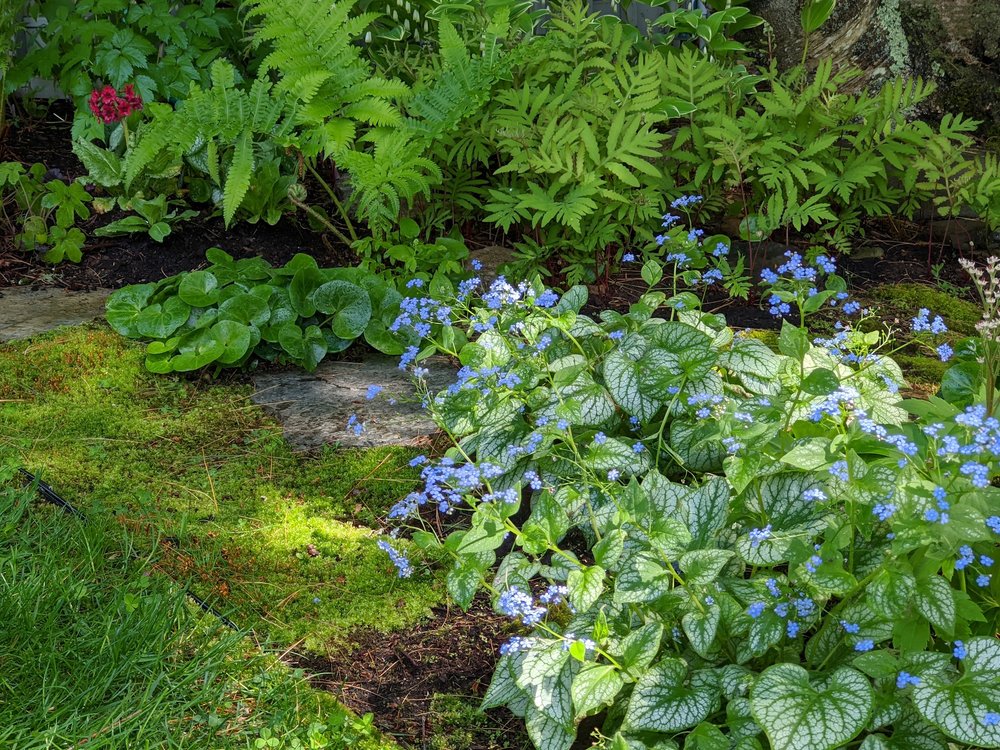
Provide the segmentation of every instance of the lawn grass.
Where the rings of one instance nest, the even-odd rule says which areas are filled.
[[[376,543],[384,511],[413,487],[417,473],[407,465],[413,453],[405,449],[329,450],[308,457],[292,452],[281,438],[280,428],[249,401],[250,387],[238,382],[216,382],[150,374],[142,367],[143,348],[100,326],[85,326],[0,346],[0,463],[26,466],[80,508],[110,510],[136,538],[160,542],[161,565],[243,626],[251,627],[262,640],[329,653],[346,643],[355,628],[397,629],[418,621],[445,597],[441,581],[420,565],[411,579],[400,580]]]
[[[28,750],[79,747],[110,750],[124,748],[181,748],[188,750],[264,747],[384,750],[394,747],[371,730],[370,719],[357,720],[326,694],[315,691],[272,656],[264,655],[251,641],[188,603],[181,588],[159,570],[143,541],[125,533],[111,517],[98,512],[83,520],[35,500],[33,492],[8,485],[0,486],[0,686],[0,747]]]

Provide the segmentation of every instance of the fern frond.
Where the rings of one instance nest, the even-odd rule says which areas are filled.
[[[226,175],[223,193],[223,215],[226,226],[230,225],[249,188],[254,165],[252,134],[248,130],[243,132],[236,144],[231,163]]]

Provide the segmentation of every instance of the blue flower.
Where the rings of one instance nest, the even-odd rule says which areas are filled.
[[[759,547],[762,542],[770,538],[772,530],[772,525],[768,523],[765,527],[752,529],[748,534],[751,546],[753,548]]]
[[[688,196],[682,196],[672,201],[670,206],[673,208],[686,208],[695,205],[703,200],[703,197],[699,195],[692,195]],[[666,222],[666,217],[663,218]]]
[[[539,597],[540,602],[548,606],[554,606],[561,603],[569,593],[568,587],[564,585],[552,584]]]
[[[854,651],[863,652],[871,651],[874,647],[874,641],[871,639],[864,639],[857,642],[854,647]]]
[[[985,567],[991,567],[994,563],[994,559],[984,554],[980,556],[980,564]]]
[[[991,579],[991,575],[987,574],[981,574],[977,577],[976,582],[977,586],[984,587],[989,586]]]
[[[418,348],[415,346],[409,346],[400,359],[400,361],[398,366],[400,370],[405,370],[409,364],[411,364],[416,358],[419,352]]]
[[[897,676],[896,685],[898,689],[904,689],[910,685],[916,686],[920,684],[921,681],[919,677],[912,675],[902,670]]]
[[[546,308],[552,307],[558,302],[559,298],[558,294],[551,289],[547,289],[535,299],[535,305],[539,307]]]
[[[840,624],[844,631],[850,634],[857,634],[860,630],[860,625],[855,623],[851,623],[841,619]]]
[[[967,655],[967,650],[963,641],[959,640],[956,640],[953,645],[953,657],[959,660],[963,660]]]
[[[349,416],[346,428],[352,430],[356,436],[360,436],[364,430],[364,424],[358,421],[356,413]]]
[[[723,256],[728,255],[730,249],[727,244],[723,242],[719,242],[716,246],[712,251],[712,255],[717,258]]]
[[[376,545],[389,555],[391,561],[396,568],[398,577],[403,578],[409,577],[412,573],[412,566],[404,553],[393,548],[390,543],[385,540],[379,540]]]
[[[825,255],[819,255],[814,261],[814,265],[818,268],[829,274],[832,274],[836,272],[836,263]]]
[[[763,612],[766,606],[764,602],[758,601],[750,604],[747,609],[747,613],[750,617],[755,619],[760,616]]]
[[[990,483],[989,476],[989,469],[987,466],[977,462],[967,462],[960,467],[960,473],[969,477],[972,484],[978,488],[984,488],[988,487]]]
[[[531,649],[539,639],[528,637],[514,636],[505,643],[501,645],[499,651],[501,655],[506,655],[526,651]]]
[[[944,362],[948,361],[953,355],[954,351],[950,345],[944,342],[935,349],[941,361]]]
[[[926,308],[922,308],[918,311],[918,315],[912,319],[911,326],[913,332],[929,332],[933,334],[939,334],[946,333],[948,330],[946,325],[940,316],[935,316],[932,322],[929,318],[931,312]]]
[[[805,566],[808,572],[815,574],[823,561],[821,557],[817,555],[813,555],[806,561]]]
[[[986,712],[984,716],[983,721],[984,725],[989,726],[995,726],[1000,724],[1000,713],[996,712]]]
[[[800,629],[799,623],[794,621],[789,621],[786,626],[786,632],[788,637],[792,638],[796,637]]]
[[[840,460],[831,465],[828,471],[832,475],[842,481],[849,481],[848,465],[845,460]]]
[[[955,569],[962,570],[975,562],[975,555],[971,547],[967,545],[963,545],[959,550],[961,556],[955,561]]]
[[[818,502],[826,500],[827,498],[826,494],[819,488],[812,488],[803,492],[803,499]]]
[[[539,624],[547,612],[545,608],[536,605],[531,595],[518,588],[510,588],[501,594],[497,602],[497,608],[500,613],[517,620],[527,626],[532,627]]]
[[[633,453],[637,454],[641,454],[645,449],[645,445],[641,442],[637,441],[637,442],[633,444],[632,449]]]
[[[855,301],[849,301],[843,305],[842,310],[847,315],[852,315],[860,310],[861,307],[859,302]]]
[[[772,295],[768,300],[770,314],[775,317],[781,317],[790,313],[790,305],[786,302],[782,301],[777,295]]]
[[[622,255],[622,261],[627,263],[635,261],[635,257],[634,253],[629,252]]]
[[[617,481],[620,477],[620,470],[616,469],[610,469],[607,474],[607,479],[610,481]]]
[[[609,333],[608,338],[612,340],[621,340],[625,334],[625,330],[617,330]]]
[[[368,386],[366,394],[366,400],[372,400],[383,390],[382,386],[373,384]]]
[[[607,436],[603,432],[599,432],[595,434],[593,441],[597,445],[603,445],[607,440]]]
[[[427,456],[422,455],[418,455],[409,461],[409,466],[414,467],[419,466],[428,462]]]
[[[894,514],[897,509],[895,505],[886,503],[887,504],[878,504],[873,507],[873,513],[879,520],[884,522]]]
[[[995,533],[1000,534],[1000,516],[995,516],[988,517],[985,522],[987,526],[991,530]]]
[[[420,288],[424,286],[424,280],[420,278],[413,278],[406,283],[406,288]]]

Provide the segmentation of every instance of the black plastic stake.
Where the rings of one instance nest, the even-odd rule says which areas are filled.
[[[61,497],[46,483],[24,468],[20,468],[19,473],[23,478],[25,486],[34,486],[43,499],[55,505],[85,521],[87,516]],[[185,589],[184,593],[198,606],[205,612],[214,616],[226,626],[233,630],[240,630],[232,621],[190,590]]]

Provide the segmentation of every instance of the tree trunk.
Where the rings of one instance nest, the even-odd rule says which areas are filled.
[[[820,58],[831,57],[837,67],[855,66],[865,73],[858,85],[876,88],[894,76],[917,76],[936,80],[940,87],[931,110],[960,112],[984,121],[984,132],[1000,135],[1000,0],[841,0],[828,22],[810,38],[807,63],[814,65]],[[802,58],[803,36],[799,18],[802,0],[750,0],[748,7],[767,21],[771,51],[784,69],[798,64]]]

